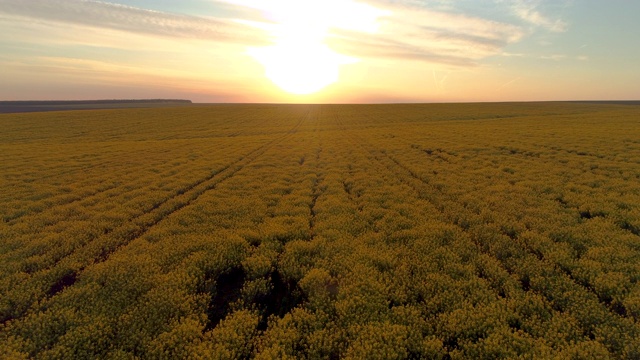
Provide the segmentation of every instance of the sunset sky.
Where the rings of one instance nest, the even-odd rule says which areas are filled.
[[[195,102],[326,102],[333,103],[557,100],[640,99],[640,20],[640,0],[438,0],[430,1],[408,0],[131,0],[109,1],[60,0],[0,0],[0,100],[167,98],[190,99]]]

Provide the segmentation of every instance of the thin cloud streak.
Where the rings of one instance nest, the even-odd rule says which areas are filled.
[[[363,31],[352,29],[344,21],[325,21],[332,24],[324,40],[332,49],[349,57],[411,60],[456,67],[467,67],[474,66],[484,58],[500,54],[506,45],[520,41],[527,33],[521,26],[492,20],[463,13],[456,13],[454,8],[446,11],[432,9],[408,1],[398,2],[379,0],[370,0],[362,3],[379,13],[376,31]],[[266,10],[270,7],[264,3],[251,0],[225,0],[229,3],[246,10],[263,10],[265,14],[261,25],[260,21],[245,22],[263,30],[268,29],[273,19]],[[324,16],[331,16],[332,12],[327,12]]]
[[[405,6],[388,6],[384,9],[391,14],[380,19],[379,33],[369,34],[334,29],[327,43],[338,51],[350,56],[415,60],[457,67],[475,66],[481,59],[502,53],[504,47],[523,38],[525,34],[524,30],[515,25],[493,21],[477,17]]]
[[[523,77],[519,76],[521,77],[517,77],[503,84],[498,88],[499,90],[504,88],[510,85],[523,78]]]
[[[335,36],[327,40],[328,45],[332,48],[341,53],[360,58],[370,58],[421,61],[431,63],[435,63],[457,67],[466,67],[475,66],[476,62],[468,57],[462,56],[456,56],[443,54],[439,51],[431,50],[406,42],[393,40],[387,37],[375,36],[369,37],[361,35],[352,37],[346,36],[339,37]]]
[[[185,0],[180,2],[116,0],[0,0],[0,68],[13,75],[6,87],[15,89],[22,79],[28,80],[24,89],[46,86],[70,89],[69,83],[88,89],[136,87],[146,82],[153,91],[194,88],[203,94],[223,92],[236,99],[287,101],[290,97],[265,76],[265,66],[251,54],[251,49],[282,46],[286,51],[273,52],[274,63],[282,65],[284,59],[297,59],[283,69],[290,75],[298,64],[318,74],[326,58],[315,63],[297,55],[316,45],[350,61],[340,64],[339,81],[310,98],[334,101],[347,93],[358,93],[357,99],[402,99],[455,100],[492,99],[491,91],[501,90],[500,97],[524,98],[538,94],[525,88],[530,85],[542,87],[537,77],[513,78],[519,74],[526,74],[532,63],[538,77],[545,75],[544,66],[558,73],[562,69],[584,73],[601,63],[596,39],[585,49],[582,24],[576,16],[578,11],[563,11],[570,0],[463,0],[276,0]],[[346,2],[370,8],[371,17],[350,8]],[[5,97],[16,95],[5,89]],[[274,4],[295,4],[291,8]]]
[[[333,27],[325,40],[333,49],[345,55],[362,58],[401,59],[426,62],[456,67],[468,67],[477,65],[482,59],[503,53],[506,46],[520,41],[528,34],[520,25],[491,20],[467,14],[457,13],[453,6],[446,11],[429,9],[415,1],[394,2],[382,0],[370,0],[366,3],[381,10],[385,14],[378,19],[379,27],[378,32],[363,32],[337,27]],[[145,35],[235,43],[247,46],[266,45],[273,41],[273,36],[261,26],[251,26],[251,22],[255,23],[256,6],[248,6],[251,2],[232,0],[215,1],[218,5],[234,10],[239,14],[252,14],[250,21],[195,16],[162,12],[91,0],[32,0],[28,1],[0,0],[0,14],[57,23],[63,23],[122,31]],[[564,30],[567,25],[559,20],[554,22],[537,11],[538,3],[519,0],[504,1],[498,0],[497,4],[511,10],[527,22],[556,31]],[[271,19],[264,18],[264,24],[271,23]]]
[[[560,19],[552,19],[544,14],[538,9],[540,6],[540,1],[522,0],[511,0],[509,2],[513,13],[521,19],[532,25],[544,28],[549,31],[556,32],[565,32],[568,28],[568,24]]]
[[[206,18],[187,15],[166,13],[104,2],[84,0],[32,0],[26,1],[0,0],[0,13],[13,16],[31,19],[111,29],[134,33],[170,37],[185,38],[215,41],[244,43],[249,44],[266,43],[263,33],[245,25],[222,19]]]

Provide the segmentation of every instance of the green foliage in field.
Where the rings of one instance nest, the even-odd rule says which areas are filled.
[[[0,115],[0,349],[6,358],[77,359],[87,358],[308,359],[462,359],[533,358],[578,359],[640,359],[640,107],[602,104],[536,103],[528,104],[372,105],[228,105],[167,109],[135,109]]]

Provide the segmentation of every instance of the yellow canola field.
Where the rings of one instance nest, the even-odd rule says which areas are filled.
[[[640,106],[578,103],[505,103],[501,104],[359,105],[219,105],[153,109],[98,110],[0,115],[0,353],[7,358],[68,359],[162,358],[227,359],[337,358],[354,359],[640,358]]]

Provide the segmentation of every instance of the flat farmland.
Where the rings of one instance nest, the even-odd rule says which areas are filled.
[[[640,105],[553,102],[543,103],[361,105],[224,105],[0,114],[0,353],[9,358],[66,359],[100,358],[289,359],[495,359],[499,358],[590,359],[640,359]]]

